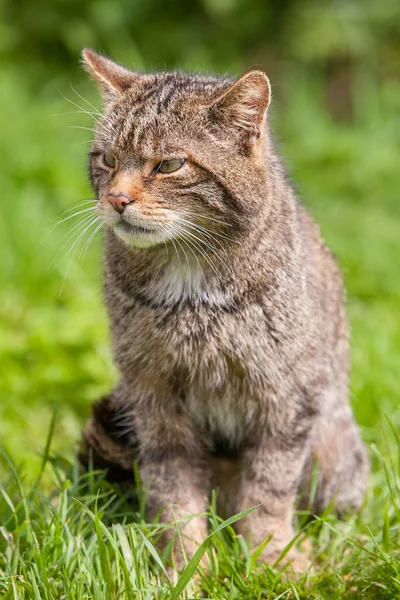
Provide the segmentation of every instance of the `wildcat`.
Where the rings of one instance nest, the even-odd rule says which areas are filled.
[[[369,462],[348,402],[348,330],[340,270],[322,240],[316,224],[296,198],[272,143],[266,116],[272,89],[263,71],[250,71],[237,80],[179,73],[137,74],[87,49],[82,53],[85,68],[101,87],[105,110],[97,125],[89,160],[89,171],[105,233],[105,297],[110,320],[114,355],[121,381],[111,393],[97,403],[85,428],[81,462],[108,469],[110,479],[133,481],[132,466],[137,461],[143,486],[148,488],[147,507],[150,519],[163,508],[162,518],[167,524],[191,514],[205,514],[207,496],[214,485],[225,491],[231,513],[261,504],[236,526],[238,531],[255,546],[272,536],[260,557],[273,564],[293,537],[293,510],[299,490],[307,488],[314,460],[318,459],[319,471],[313,511],[320,512],[332,501],[340,512],[359,509],[365,493]],[[185,552],[190,556],[207,534],[206,517],[197,516],[184,522],[183,535]],[[288,556],[297,570],[305,567],[302,556],[292,549]],[[177,545],[174,557],[180,567],[184,562]],[[160,543],[165,545],[173,534],[171,529]]]

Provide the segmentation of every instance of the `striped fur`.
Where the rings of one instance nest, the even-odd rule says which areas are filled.
[[[99,81],[104,97],[104,114],[97,128],[89,160],[89,173],[98,198],[98,211],[105,223],[105,298],[110,318],[113,350],[121,378],[117,388],[97,405],[85,430],[82,458],[92,452],[94,464],[108,468],[110,476],[130,479],[132,463],[137,460],[144,485],[149,485],[148,504],[149,518],[163,507],[165,520],[203,512],[212,484],[228,489],[230,508],[236,512],[262,502],[261,507],[239,523],[238,530],[256,546],[273,534],[261,557],[273,563],[292,536],[293,508],[299,489],[306,487],[313,459],[319,458],[320,474],[315,507],[321,510],[335,497],[339,510],[357,509],[363,500],[369,463],[348,403],[348,331],[341,275],[314,222],[295,197],[271,142],[267,120],[271,88],[263,72],[250,72],[238,80],[178,73],[137,74],[129,71],[90,51],[84,51],[85,68]],[[206,534],[206,520],[198,515],[184,527],[186,549],[190,554]],[[162,175],[160,162],[175,158],[185,159],[182,168]],[[110,192],[130,200],[120,215],[106,199]],[[118,167],[106,169],[102,154],[113,153]],[[289,555],[298,569],[305,566],[293,549]]]

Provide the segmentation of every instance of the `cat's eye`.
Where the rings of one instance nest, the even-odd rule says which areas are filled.
[[[185,162],[185,160],[184,159],[176,158],[172,158],[174,159],[165,160],[160,163],[159,164],[154,171],[159,172],[165,174],[173,173],[174,172],[181,168]]]
[[[117,165],[117,163],[116,159],[114,155],[110,153],[103,153],[102,158],[104,166],[110,169],[115,169]]]

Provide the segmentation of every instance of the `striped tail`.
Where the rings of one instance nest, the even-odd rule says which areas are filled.
[[[133,465],[138,455],[138,447],[133,418],[132,414],[127,405],[117,400],[111,393],[93,405],[92,418],[88,419],[83,432],[83,437],[78,456],[80,463],[88,470],[92,468],[107,471],[107,480],[113,482],[133,482]]]

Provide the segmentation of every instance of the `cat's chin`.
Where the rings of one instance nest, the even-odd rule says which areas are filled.
[[[142,249],[153,247],[164,243],[164,239],[160,239],[162,235],[156,232],[143,232],[129,231],[117,227],[114,230],[115,234],[128,246],[137,248]]]

